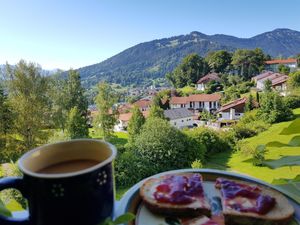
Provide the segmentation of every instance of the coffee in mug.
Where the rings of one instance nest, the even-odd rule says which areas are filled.
[[[23,174],[23,178],[17,177],[0,178],[0,191],[9,188],[14,188],[19,190],[28,201],[29,217],[25,219],[9,218],[0,216],[0,224],[19,225],[97,225],[110,216],[112,216],[114,205],[114,184],[113,167],[112,162],[116,155],[116,148],[109,143],[102,141],[91,139],[79,139],[41,146],[26,153],[19,159],[18,166]]]

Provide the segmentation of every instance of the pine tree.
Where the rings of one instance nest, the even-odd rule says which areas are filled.
[[[132,114],[132,116],[129,121],[127,130],[129,135],[129,143],[133,143],[136,137],[140,132],[142,126],[145,122],[145,119],[142,113],[136,105],[133,109]]]
[[[96,97],[96,104],[99,111],[99,113],[96,118],[95,122],[95,126],[100,132],[104,139],[105,140],[109,139],[112,135],[114,126],[117,120],[117,111],[114,107],[114,104],[117,103],[118,98],[116,94],[108,83],[104,82],[103,82],[99,84],[98,89],[99,93]]]
[[[1,136],[5,136],[10,130],[12,127],[12,122],[13,122],[12,118],[12,114],[10,106],[9,106],[7,97],[4,93],[4,91],[0,83],[0,139],[1,137]]]
[[[71,139],[79,138],[83,138],[88,137],[89,133],[88,127],[86,125],[86,119],[80,112],[76,106],[72,108],[69,113],[67,123],[67,128],[68,134]]]
[[[71,69],[69,72],[67,81],[66,82],[66,92],[65,96],[66,98],[66,102],[62,102],[63,106],[65,105],[66,109],[69,113],[68,120],[68,127],[75,127],[77,131],[73,134],[76,134],[76,138],[85,137],[89,135],[85,132],[88,131],[88,125],[87,120],[88,122],[87,114],[88,102],[84,94],[85,91],[81,84],[80,77],[79,73],[76,71]],[[78,113],[78,115],[74,116],[74,119],[70,120],[70,116],[75,112],[74,108],[76,108],[76,113]],[[71,125],[70,122],[74,122],[76,124]],[[68,128],[68,132],[71,136],[71,134]],[[73,112],[71,114],[71,112],[73,108]],[[81,134],[79,133],[82,132]]]
[[[153,103],[150,108],[149,117],[151,118],[155,117],[153,118],[157,118],[166,119],[164,115],[164,110],[158,106],[157,105],[153,105]]]

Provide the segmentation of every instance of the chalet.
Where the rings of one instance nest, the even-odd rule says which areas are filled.
[[[134,103],[133,104],[139,107],[142,112],[145,111],[149,110],[150,108],[151,103],[152,105],[152,101],[149,99],[141,99],[139,100]]]
[[[237,120],[242,117],[245,111],[245,105],[247,100],[245,97],[233,101],[223,105],[221,107],[218,111],[219,119],[218,119],[219,121],[226,120]]]
[[[203,91],[205,90],[208,83],[212,81],[215,81],[220,82],[221,80],[218,73],[210,73],[206,75],[205,76],[198,80],[197,85],[197,90]]]
[[[262,73],[252,78],[252,79],[256,84],[256,88],[259,90],[263,90],[264,88],[265,82],[266,80],[270,80],[272,83],[272,88],[281,92],[286,91],[287,87],[287,81],[289,77],[287,75],[279,73],[277,73],[269,71],[266,71]]]
[[[278,59],[274,60],[270,60],[265,62],[265,66],[267,70],[270,70],[274,72],[278,72],[278,66],[280,65],[284,65],[290,68],[291,71],[295,71],[297,67],[297,59]]]
[[[187,97],[172,97],[170,101],[170,108],[173,109],[180,108],[184,108],[197,111],[201,111],[205,110],[210,112],[218,110],[220,107],[221,94],[197,94],[195,95],[191,95]]]
[[[117,131],[125,131],[127,129],[129,120],[131,119],[133,113],[131,112],[127,112],[129,113],[125,113],[119,114],[118,122],[117,123],[114,127],[114,130]],[[147,118],[149,115],[149,111],[144,111],[142,112],[144,117]]]
[[[192,112],[185,108],[175,108],[177,109],[173,109],[165,110],[164,113],[165,117],[168,118],[171,125],[179,129],[186,127],[192,127],[194,123],[194,119],[193,121],[194,114]]]

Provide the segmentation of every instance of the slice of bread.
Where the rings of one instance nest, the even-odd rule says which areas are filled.
[[[154,196],[155,192],[157,192],[157,187],[163,183],[166,179],[170,179],[170,177],[175,176],[182,176],[188,179],[195,175],[195,173],[188,173],[184,174],[175,174],[162,176],[158,178],[151,178],[147,180],[143,184],[140,189],[140,194],[147,208],[154,213],[169,216],[184,217],[205,215],[210,216],[210,206],[207,200],[204,192],[198,194],[202,196],[193,197],[193,202],[182,204],[163,202],[157,200]],[[200,185],[202,186],[202,179],[200,174],[196,174],[200,177],[201,181]],[[203,186],[202,189],[203,191]]]
[[[226,200],[222,194],[222,185],[217,182],[215,188],[220,189],[221,193],[222,205],[223,209],[223,213],[225,220],[225,224],[232,225],[287,225],[289,221],[293,218],[294,209],[285,196],[278,192],[270,188],[260,185],[254,185],[250,183],[241,181],[229,180],[237,183],[238,184],[246,185],[253,188],[253,191],[258,193],[262,195],[267,195],[275,199],[275,205],[268,211],[264,214],[261,214],[253,212],[242,212],[232,208],[230,205],[237,203],[241,205],[241,201],[243,207],[251,207],[255,204],[252,199],[238,196],[239,197],[231,198]]]

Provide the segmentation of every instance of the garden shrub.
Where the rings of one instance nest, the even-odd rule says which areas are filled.
[[[211,129],[207,128],[200,127],[192,130],[187,131],[186,134],[191,137],[198,141],[198,142],[203,144],[206,148],[206,156],[212,154],[210,153],[215,153],[229,150],[231,149],[230,144],[225,141],[224,141],[219,133]]]
[[[174,169],[189,167],[194,160],[194,159],[202,157],[204,149],[202,145],[195,140],[190,138],[179,130],[169,124],[168,121],[158,118],[148,118],[145,124],[143,125],[141,133],[138,135],[135,141],[133,150],[140,159],[150,162],[157,170],[157,172]]]
[[[284,98],[284,102],[285,106],[292,109],[299,108],[300,106],[300,96],[288,96]]]
[[[157,169],[155,166],[150,164],[149,161],[145,161],[145,160],[136,156],[132,151],[128,150],[124,152],[120,154],[119,154],[115,162],[115,173],[116,185],[118,188],[123,187],[128,187],[138,182],[142,179],[156,173]]]
[[[253,156],[253,160],[252,164],[255,166],[263,166],[263,162],[265,161],[265,155],[267,152],[266,146],[264,145],[258,145],[255,149],[252,155]]]
[[[256,135],[266,130],[270,127],[270,124],[261,119],[260,120],[257,116],[257,110],[251,110],[253,111],[246,112],[242,118],[240,120],[234,127],[233,129],[235,133],[235,135],[237,139],[241,139],[251,137]]]

